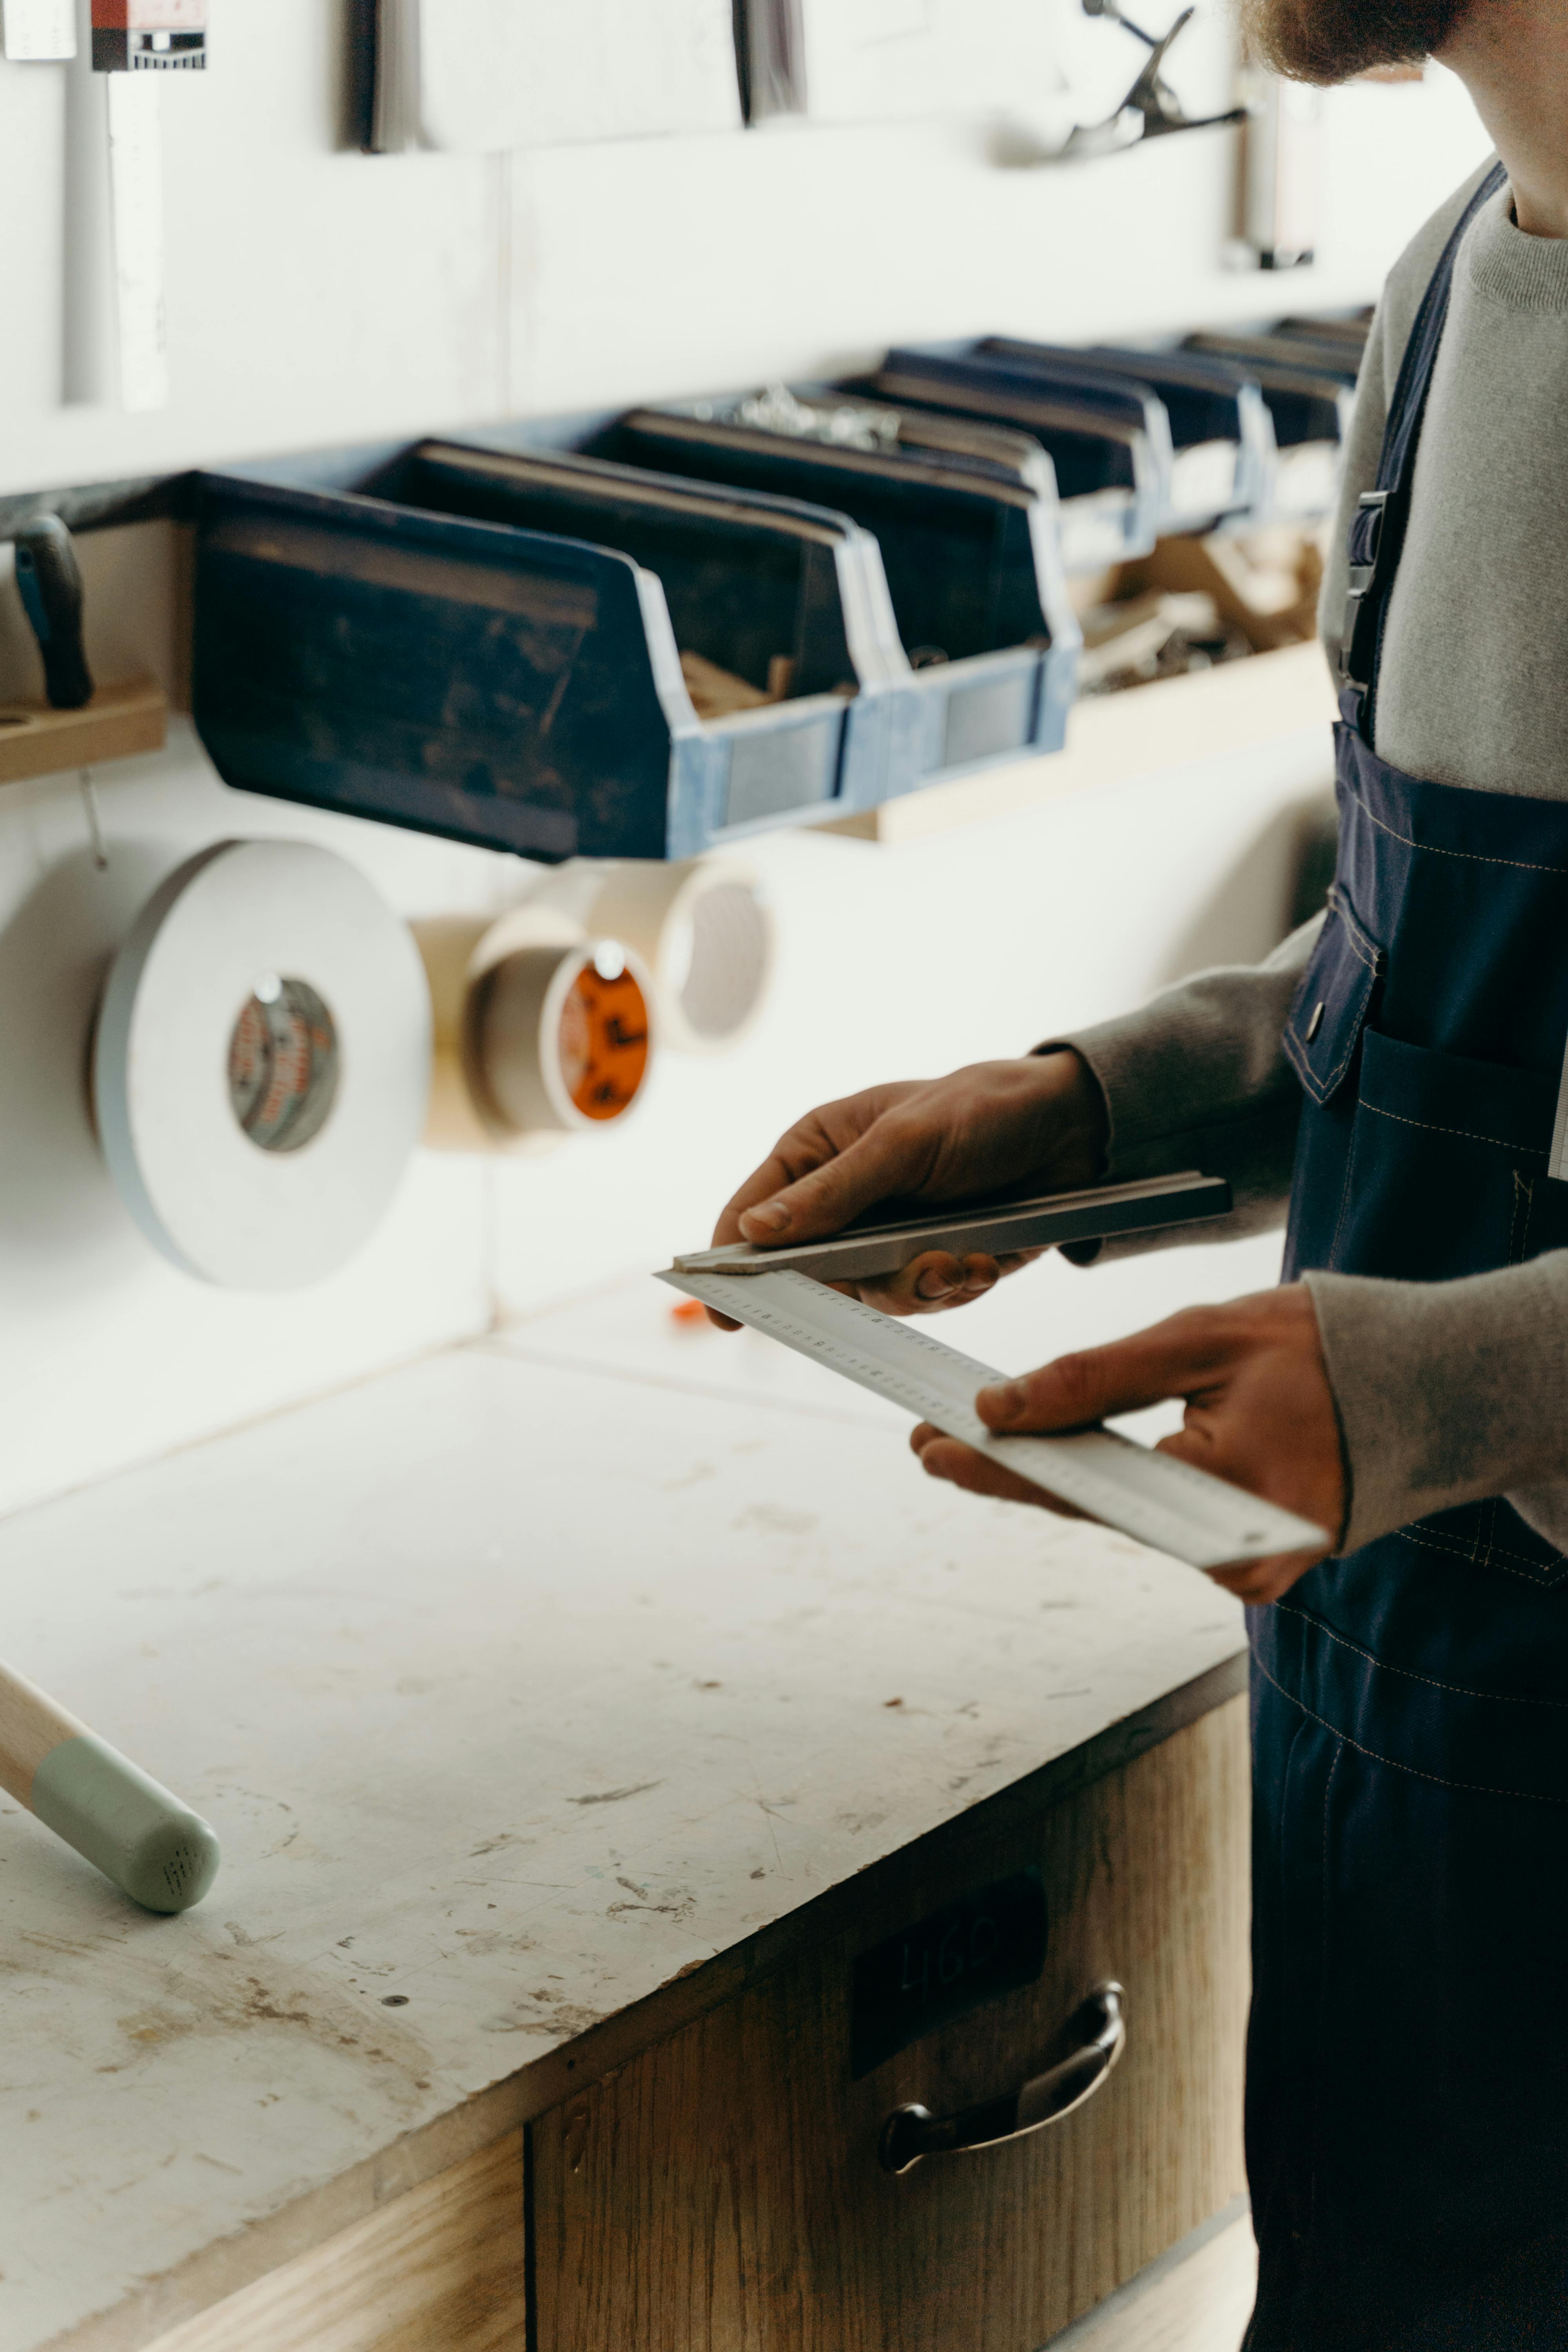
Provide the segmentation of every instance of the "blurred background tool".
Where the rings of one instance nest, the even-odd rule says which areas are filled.
[[[16,582],[43,660],[47,700],[57,709],[79,709],[89,701],[94,689],[83,646],[83,584],[69,531],[58,517],[44,516],[19,528],[15,538]]]

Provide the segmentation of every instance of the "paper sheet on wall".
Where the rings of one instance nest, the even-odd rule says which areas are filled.
[[[896,120],[1018,110],[1027,114],[1059,99],[1063,81],[1057,63],[1056,11],[1042,0],[804,0],[807,113],[817,121]]]
[[[731,0],[379,0],[374,145],[386,152],[422,146],[470,153],[740,126]]]

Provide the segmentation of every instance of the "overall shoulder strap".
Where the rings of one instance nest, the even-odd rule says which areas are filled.
[[[1375,488],[1362,493],[1350,526],[1349,578],[1340,654],[1340,678],[1351,706],[1346,713],[1369,739],[1384,617],[1405,534],[1416,446],[1431,381],[1447,313],[1453,274],[1459,246],[1475,215],[1505,182],[1506,173],[1500,161],[1487,173],[1455,226],[1426,289],[1405,348],[1386,423]]]

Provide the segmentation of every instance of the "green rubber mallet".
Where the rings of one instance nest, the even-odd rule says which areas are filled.
[[[219,1863],[219,1843],[208,1823],[19,1674],[0,1664],[0,1785],[140,1905],[156,1913],[178,1913],[199,1902],[214,1884]]]

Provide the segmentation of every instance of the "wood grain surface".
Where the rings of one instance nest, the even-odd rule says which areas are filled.
[[[159,2339],[154,2352],[525,2352],[523,2134],[515,2130],[495,2145],[388,2204],[381,2210]]]
[[[0,1663],[0,1787],[25,1805],[30,1805],[33,1780],[38,1767],[56,1746],[82,1734],[88,1728],[25,1676]]]
[[[163,688],[149,677],[100,687],[89,704],[79,709],[56,709],[37,701],[0,702],[0,785],[158,750],[166,739],[167,702]]]
[[[1005,1849],[975,1847],[963,1872],[931,1884],[919,1909],[866,1920],[563,2104],[532,2126],[539,2352],[1031,2352],[1236,2196],[1242,2186],[1241,2092],[1247,1969],[1246,1703],[1236,1699],[1013,1833]],[[1043,1868],[1052,1916],[1044,1975],[851,2082],[848,2052],[850,1970],[858,1951],[963,1891],[1030,1863]],[[1075,2116],[1016,2145],[929,2161],[894,2180],[876,2162],[877,2132],[891,2107],[918,2098],[937,2113],[1004,2092],[1052,2056],[1062,2025],[1093,1981],[1110,1975],[1127,1987],[1129,2050],[1104,2089]]]

